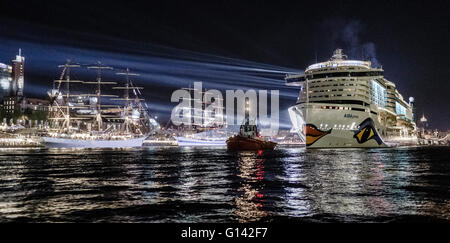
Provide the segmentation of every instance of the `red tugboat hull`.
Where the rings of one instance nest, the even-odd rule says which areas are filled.
[[[233,136],[226,141],[227,143],[227,148],[230,150],[242,150],[246,151],[251,150],[273,150],[277,144],[277,143],[272,142],[270,141],[266,141],[258,139],[250,138],[239,136]]]

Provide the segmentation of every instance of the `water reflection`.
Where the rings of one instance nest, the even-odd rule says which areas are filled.
[[[448,147],[434,148],[356,149],[344,149],[306,150],[302,148],[279,148],[274,151],[257,152],[230,152],[225,149],[172,147],[111,150],[0,150],[0,221],[73,222],[236,222],[269,221],[276,217],[299,218],[313,218],[320,221],[373,221],[385,216],[388,220],[406,215],[420,215],[450,220],[450,165],[446,156],[450,151]]]
[[[311,187],[308,193],[314,209],[315,213],[322,214],[355,215],[364,216],[369,215],[379,215],[391,210],[391,205],[384,197],[386,188],[384,186],[383,168],[380,164],[379,158],[374,157],[365,150],[307,150],[305,159],[308,169],[305,176]],[[350,152],[352,156],[347,156]]]
[[[262,192],[263,186],[261,182],[264,178],[264,168],[263,151],[256,152],[238,152],[238,175],[241,179],[240,186],[238,190],[238,195],[235,200],[236,209],[234,212],[239,222],[243,222],[256,221],[269,214],[263,209],[264,195]]]
[[[308,185],[306,185],[305,168],[305,164],[301,161],[304,161],[305,154],[305,148],[288,148],[286,152],[294,156],[285,157],[282,161],[284,171],[283,175],[280,179],[288,182],[288,185],[284,187],[284,196],[280,206],[285,209],[283,215],[293,217],[297,217],[308,216],[312,215],[312,210],[308,196]]]

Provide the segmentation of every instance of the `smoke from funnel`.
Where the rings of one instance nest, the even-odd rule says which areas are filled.
[[[376,57],[376,51],[375,44],[371,42],[370,42],[368,43],[367,43],[362,46],[363,52],[363,56],[364,60],[368,60],[371,61],[373,66],[379,67],[380,65]]]
[[[323,21],[321,30],[326,33],[330,33],[330,38],[326,41],[330,41],[327,46],[331,45],[332,50],[339,48],[344,49],[345,54],[347,54],[350,59],[365,60],[371,61],[373,66],[381,66],[377,59],[375,43],[371,42],[365,42],[361,41],[361,37],[366,27],[360,21],[354,20],[332,19],[328,19]]]

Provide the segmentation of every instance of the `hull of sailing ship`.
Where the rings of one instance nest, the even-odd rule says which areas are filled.
[[[201,146],[199,147],[208,146],[226,146],[226,139],[228,138],[200,138],[180,137],[175,137],[176,141],[177,139],[178,146]]]
[[[355,148],[368,148],[387,147],[380,134],[378,129],[380,125],[376,116],[368,112],[356,110],[323,109],[322,106],[330,106],[330,104],[316,104],[308,106],[307,111],[303,104],[294,106],[289,108],[289,113],[293,128],[305,142],[307,148],[340,148],[344,147]]]
[[[142,137],[134,138],[119,140],[90,140],[78,139],[62,138],[46,137],[42,137],[47,147],[54,148],[124,148],[141,147],[146,137],[144,136]]]

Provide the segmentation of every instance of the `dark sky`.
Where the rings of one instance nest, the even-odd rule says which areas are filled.
[[[130,58],[133,64],[160,61],[154,57],[162,57],[167,59],[196,61],[197,69],[199,63],[215,63],[257,67],[281,71],[301,71],[316,60],[321,61],[327,60],[334,49],[340,47],[352,57],[370,60],[383,66],[386,78],[394,82],[406,100],[410,95],[415,97],[418,116],[425,112],[434,128],[449,129],[450,111],[447,101],[449,94],[449,5],[448,1],[249,1],[111,1],[107,2],[89,1],[1,1],[0,3],[0,62],[7,62],[21,46],[27,58],[27,73],[28,87],[38,87],[58,76],[54,64],[64,62],[65,54],[90,61],[90,56],[85,50],[91,50],[110,57],[107,61]],[[157,82],[152,83],[162,91],[153,101],[170,105],[170,92],[187,85],[181,82],[177,88],[176,79],[167,79],[170,89],[165,85],[167,73],[177,65],[168,61],[165,72],[161,71]],[[270,77],[266,79],[255,78],[257,88],[266,81],[278,80],[283,85],[282,75],[250,73],[246,72],[246,77]],[[286,90],[287,98],[281,100],[282,108],[294,104],[296,91]],[[215,75],[223,76],[235,69],[225,68]],[[233,79],[237,87],[246,86],[240,84],[238,76]],[[209,74],[198,72],[194,78]],[[183,71],[186,76],[192,75],[187,71]],[[32,89],[28,88],[27,93],[31,94]],[[54,53],[52,48],[60,48]]]

